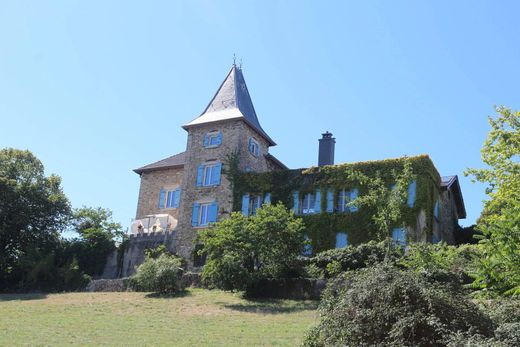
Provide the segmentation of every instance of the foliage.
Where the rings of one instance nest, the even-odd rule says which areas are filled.
[[[487,337],[492,335],[492,321],[466,298],[458,292],[450,291],[429,282],[413,271],[402,271],[388,265],[378,265],[373,267],[347,272],[331,281],[323,295],[320,307],[320,324],[309,332],[304,345],[313,346],[347,345],[352,346],[364,345],[433,346],[442,346],[450,335],[459,332],[472,332]]]
[[[359,244],[374,239],[385,239],[388,234],[381,238],[379,228],[373,218],[379,204],[371,205],[367,203],[355,213],[326,213],[326,204],[325,193],[329,188],[338,191],[344,189],[359,188],[359,198],[368,193],[370,180],[359,181],[364,177],[378,177],[386,189],[395,182],[395,176],[402,176],[404,166],[408,163],[417,183],[416,201],[413,207],[402,206],[399,212],[391,212],[395,216],[400,215],[395,225],[415,226],[417,215],[423,210],[426,215],[426,227],[423,234],[413,236],[418,241],[431,240],[434,204],[439,194],[440,177],[429,157],[425,155],[418,156],[320,167],[314,167],[304,170],[286,170],[261,173],[241,172],[236,161],[230,161],[226,173],[233,184],[233,211],[241,211],[242,194],[263,194],[270,192],[272,203],[281,202],[290,209],[293,205],[293,192],[298,191],[302,194],[313,193],[318,189],[322,191],[321,208],[322,213],[318,214],[301,216],[306,228],[306,233],[311,240],[313,252],[318,252],[334,248],[336,233],[347,232],[350,244]],[[403,192],[394,191],[387,195],[398,198]],[[334,207],[338,202],[337,193],[334,199]],[[378,190],[386,194],[385,190]]]
[[[474,283],[477,287],[501,294],[512,295],[520,295],[520,240],[520,188],[520,111],[513,111],[504,107],[496,107],[497,114],[495,118],[489,117],[491,129],[481,151],[483,163],[488,167],[484,169],[468,169],[465,175],[473,175],[474,180],[487,184],[486,192],[489,198],[484,205],[484,210],[478,222],[477,226],[484,236],[481,242],[484,246],[485,253],[479,268],[479,275]]]
[[[164,254],[167,255],[172,255],[168,250],[164,244],[163,244],[153,248],[148,248],[144,251],[146,258],[149,258],[156,259],[160,256]]]
[[[475,275],[479,260],[483,256],[482,248],[478,245],[471,245],[451,246],[443,242],[435,244],[419,243],[409,245],[405,256],[400,263],[407,268],[426,275],[435,276],[442,275],[441,272],[450,273],[461,283],[470,284]]]
[[[109,209],[86,207],[73,210],[73,216],[71,224],[74,231],[78,232],[79,238],[71,243],[70,251],[77,259],[80,267],[84,272],[92,276],[101,274],[105,266],[108,255],[116,249],[115,244],[115,240],[122,240],[125,235],[120,224],[112,221],[112,213]]]
[[[303,250],[304,242],[302,221],[296,217],[281,204],[273,205],[268,204],[257,210],[255,215],[247,217],[235,212],[227,219],[215,224],[214,227],[203,230],[200,234],[200,240],[204,246],[199,252],[206,252],[207,258],[202,274],[203,281],[210,286],[226,290],[245,290],[250,285],[263,278],[281,278],[289,276]]]
[[[70,213],[69,203],[62,190],[60,177],[55,175],[45,176],[43,165],[31,152],[9,148],[0,150],[0,213],[0,290],[20,281],[23,274],[19,267],[23,258],[27,256],[27,252],[34,247],[49,248],[57,241],[59,232],[65,226]]]
[[[140,291],[150,291],[165,294],[173,294],[178,292],[184,290],[182,279],[183,270],[182,267],[182,260],[178,257],[165,254],[162,254],[156,258],[148,258],[138,267],[135,275],[131,277],[129,283],[130,287]]]
[[[317,254],[309,260],[308,268],[313,277],[324,278],[333,277],[341,272],[368,267],[383,262],[388,249],[389,240],[381,242],[372,241],[355,246],[350,245],[346,247],[324,251]],[[395,262],[402,257],[404,251],[399,247],[391,247],[391,252],[388,259],[391,262]]]

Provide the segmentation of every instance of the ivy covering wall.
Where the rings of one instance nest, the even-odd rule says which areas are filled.
[[[405,160],[410,160],[416,184],[416,199],[412,208],[405,204],[402,208],[402,220],[399,224],[415,229],[417,224],[417,217],[422,209],[426,217],[426,239],[431,240],[434,206],[439,194],[440,176],[428,155],[381,160],[293,170],[277,171],[263,173],[243,172],[238,171],[238,160],[231,158],[228,163],[228,169],[226,173],[232,184],[233,192],[233,211],[241,211],[243,194],[253,194],[263,195],[270,192],[272,203],[282,202],[287,208],[293,208],[293,192],[298,191],[300,195],[321,191],[321,213],[306,215],[301,215],[306,225],[306,233],[311,240],[314,253],[335,247],[336,236],[337,232],[347,232],[349,244],[359,244],[375,238],[377,229],[372,220],[373,210],[367,207],[360,208],[357,212],[333,213],[326,212],[327,199],[325,198],[327,190],[334,190],[334,206],[337,206],[338,190],[358,188],[360,196],[368,189],[358,182],[350,180],[346,173],[350,170],[356,170],[369,176],[379,174],[389,186],[393,183],[393,173],[403,169]],[[409,238],[418,239],[420,235],[408,235]]]

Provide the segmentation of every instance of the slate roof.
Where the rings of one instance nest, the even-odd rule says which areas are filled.
[[[445,190],[450,189],[454,195],[454,197],[457,209],[457,213],[460,219],[466,218],[466,213],[465,206],[460,186],[459,181],[457,175],[453,175],[449,176],[441,176],[441,189]]]
[[[155,170],[160,169],[172,168],[177,167],[183,167],[185,163],[185,156],[186,152],[182,152],[166,158],[161,160],[144,166],[134,170],[132,170],[138,174]]]
[[[260,124],[244,79],[241,68],[233,65],[230,71],[214,96],[206,108],[201,115],[183,126],[184,130],[192,126],[202,124],[234,119],[242,119],[268,141],[270,146],[277,145],[267,134],[262,128]]]

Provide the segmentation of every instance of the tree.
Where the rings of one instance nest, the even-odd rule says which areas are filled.
[[[125,235],[120,223],[117,223],[112,220],[112,211],[99,207],[95,208],[89,207],[84,207],[73,210],[72,225],[72,229],[79,234],[79,238],[72,243],[71,247],[71,251],[78,260],[79,266],[85,273],[93,276],[101,274],[105,265],[107,257],[111,252],[115,250],[115,240],[121,241]]]
[[[488,117],[491,129],[481,151],[483,161],[487,168],[481,169],[468,169],[464,174],[473,176],[473,180],[487,184],[486,190],[489,200],[484,202],[484,209],[477,223],[477,229],[483,233],[484,237],[481,241],[485,250],[485,254],[480,265],[480,272],[475,284],[479,287],[488,289],[507,294],[520,294],[520,167],[520,113],[501,106],[496,108],[496,118]]]
[[[268,204],[257,210],[255,215],[246,217],[236,211],[228,218],[201,232],[200,239],[204,246],[200,253],[207,253],[207,261],[202,273],[203,280],[212,286],[226,290],[244,290],[257,281],[266,278],[280,278],[289,276],[303,250],[304,245],[303,222],[280,203],[276,205]]]
[[[0,150],[0,287],[4,287],[20,266],[20,261],[31,247],[41,248],[57,241],[60,232],[65,226],[70,215],[70,207],[69,202],[62,190],[60,177],[56,175],[45,176],[43,164],[31,152],[10,148]]]

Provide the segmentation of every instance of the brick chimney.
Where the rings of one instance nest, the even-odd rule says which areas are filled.
[[[330,165],[334,165],[335,138],[332,138],[333,134],[327,131],[322,134],[322,138],[319,141],[319,149],[318,166]]]

